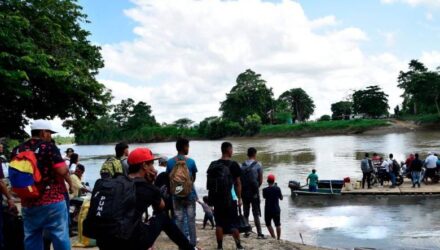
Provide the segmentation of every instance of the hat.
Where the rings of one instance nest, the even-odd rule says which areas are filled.
[[[274,182],[275,180],[275,176],[273,174],[269,174],[267,177],[267,181],[270,182]]]
[[[53,134],[54,133],[58,133],[52,129],[52,127],[51,123],[47,120],[45,120],[39,119],[34,121],[31,126],[31,130],[45,130],[49,131]]]
[[[65,152],[65,153],[69,153],[70,152],[74,153],[74,149],[72,148],[67,148]]]
[[[159,158],[159,165],[164,164],[162,163],[167,163],[168,159],[166,156],[163,156]]]
[[[131,152],[130,153],[128,157],[128,163],[131,165],[139,164],[145,162],[149,161],[153,161],[158,159],[160,158],[155,158],[153,154],[150,149],[146,148],[137,148]]]

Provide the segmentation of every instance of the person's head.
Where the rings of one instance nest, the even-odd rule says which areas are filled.
[[[393,159],[393,154],[389,154],[389,158],[392,159]]]
[[[51,142],[52,140],[52,134],[57,133],[54,131],[53,130],[50,122],[46,120],[43,120],[39,119],[41,120],[36,120],[32,123],[31,128],[31,136],[34,138],[38,138],[42,140],[47,142]]]
[[[79,160],[79,155],[75,153],[72,153],[70,157],[70,165],[73,164],[77,164]]]
[[[373,153],[373,157],[377,157],[379,155],[377,153]]]
[[[414,158],[414,154],[412,152],[409,156],[409,158]]]
[[[232,157],[233,151],[233,147],[231,143],[229,142],[223,142],[221,145],[221,151],[223,156],[225,156]]]
[[[381,160],[379,161],[383,161],[384,160],[383,157],[378,158]]]
[[[270,186],[271,185],[275,182],[275,176],[273,174],[269,174],[267,177],[267,182]]]
[[[185,138],[179,138],[176,142],[176,149],[179,154],[184,155],[188,155],[189,151],[189,140]]]
[[[81,164],[78,164],[76,167],[75,172],[74,172],[77,176],[81,178],[85,171],[85,167]]]
[[[312,169],[312,173],[316,173],[316,169]]]
[[[369,157],[369,153],[365,153],[365,158],[368,158]]]
[[[116,144],[115,149],[116,157],[119,158],[123,157],[124,156],[128,156],[129,154],[129,148],[128,144],[124,142],[119,142],[121,143]]]
[[[160,158],[159,161],[159,166],[164,167],[168,166],[167,165],[168,158],[164,156]]]
[[[415,155],[415,159],[419,159],[419,154],[417,153],[415,153],[414,157]]]
[[[156,172],[154,168],[154,160],[158,160],[154,156],[150,149],[146,148],[137,148],[131,152],[128,157],[129,170],[129,174],[136,174],[143,177],[148,181],[152,182],[155,178]]]
[[[204,203],[208,203],[208,196],[203,196],[203,201]]]
[[[72,148],[67,148],[65,152],[67,157],[70,158],[73,153],[74,153],[74,149]]]
[[[247,156],[250,158],[255,158],[257,153],[257,150],[253,147],[249,147],[251,148],[248,148],[247,152]]]

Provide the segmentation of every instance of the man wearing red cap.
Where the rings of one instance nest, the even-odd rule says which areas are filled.
[[[280,212],[281,212],[279,204],[279,200],[282,200],[283,198],[280,188],[276,185],[275,180],[275,176],[272,174],[268,174],[267,181],[269,186],[263,189],[263,197],[265,200],[265,222],[269,232],[270,232],[272,238],[275,238],[275,234],[271,222],[273,220],[276,227],[277,238],[279,241],[281,233]]]
[[[153,184],[157,173],[153,165],[156,159],[148,148],[137,148],[130,153],[128,157],[129,170],[128,177],[135,182],[136,192],[136,217],[136,221],[142,222],[142,216],[149,206],[153,206],[154,214],[146,223],[137,223],[129,240],[118,239],[113,237],[108,237],[97,240],[99,248],[103,250],[108,249],[124,249],[128,250],[135,249],[149,249],[163,230],[172,241],[182,249],[196,249],[190,243],[183,233],[179,229],[163,211],[165,204],[161,196],[160,190]]]

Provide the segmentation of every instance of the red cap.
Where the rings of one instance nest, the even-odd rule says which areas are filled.
[[[270,182],[274,182],[275,180],[275,176],[273,174],[269,174],[267,177],[267,181]]]
[[[130,152],[130,153],[128,157],[128,163],[132,165],[141,163],[158,159],[157,157],[156,159],[150,149],[146,148],[137,148]]]

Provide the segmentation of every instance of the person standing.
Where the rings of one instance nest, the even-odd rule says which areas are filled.
[[[247,154],[248,158],[241,166],[242,174],[241,179],[242,189],[243,209],[244,217],[249,220],[250,209],[252,205],[252,212],[254,220],[255,225],[257,230],[257,239],[264,239],[265,237],[262,233],[261,225],[260,220],[261,213],[260,202],[260,194],[259,189],[262,184],[263,178],[263,172],[261,164],[256,160],[257,152],[256,148],[250,147],[252,148],[248,148]],[[251,232],[246,232],[245,237],[249,236]]]
[[[239,250],[243,250],[240,239],[240,234],[237,225],[238,221],[237,206],[242,206],[242,200],[241,196],[242,192],[241,181],[240,179],[241,173],[240,165],[236,162],[231,160],[233,153],[233,147],[231,143],[227,142],[223,142],[221,146],[222,157],[218,160],[211,162],[211,163],[207,171],[207,179],[208,197],[209,205],[214,206],[214,214],[216,229],[217,249],[219,250],[223,249],[223,241],[224,233],[231,233],[236,244],[236,248]],[[231,190],[234,190],[237,197],[237,205],[233,200]]]
[[[101,178],[114,178],[120,175],[127,175],[128,173],[128,168],[127,157],[129,153],[129,149],[128,144],[124,143],[125,142],[121,142],[115,145],[115,149],[116,157],[114,156],[109,157],[104,163],[101,168],[100,172]]]
[[[388,175],[390,178],[392,185],[389,187],[394,188],[397,186],[396,183],[396,174],[397,176],[399,169],[400,171],[400,166],[396,160],[394,159],[393,154],[389,154],[388,167]]]
[[[22,209],[25,239],[24,242],[26,250],[43,250],[43,231],[46,233],[52,242],[55,250],[67,250],[71,249],[69,236],[68,221],[68,214],[64,194],[66,191],[65,180],[71,188],[72,185],[67,166],[58,149],[51,141],[51,136],[54,132],[49,121],[45,120],[35,120],[31,126],[31,134],[32,138],[13,149],[11,156],[12,159],[21,152],[30,150],[34,151],[37,160],[37,164],[42,176],[42,181],[36,184],[38,189],[41,194],[38,198],[29,198],[21,199],[23,208]]]
[[[273,220],[276,228],[277,240],[280,240],[281,230],[280,216],[281,210],[279,204],[279,200],[283,200],[283,196],[280,189],[276,184],[274,175],[270,174],[267,178],[267,182],[269,186],[263,189],[263,197],[265,200],[265,222],[269,232],[270,232],[272,238],[275,238],[275,234],[271,224],[272,219]]]
[[[176,141],[176,145],[177,155],[171,158],[167,162],[167,167],[166,171],[170,176],[170,184],[172,181],[172,173],[173,169],[179,161],[184,161],[189,172],[192,183],[191,191],[189,195],[185,197],[181,197],[174,194],[172,194],[172,198],[174,214],[176,221],[177,225],[183,233],[188,233],[187,237],[189,237],[191,244],[195,246],[197,244],[196,229],[195,219],[196,215],[196,205],[197,195],[194,187],[194,183],[196,179],[197,167],[195,161],[187,156],[189,152],[189,139],[181,138]]]
[[[437,168],[437,165],[438,157],[436,156],[431,152],[429,152],[424,164],[426,166],[426,170],[425,174],[423,178],[425,182],[426,185],[428,178],[431,178],[431,182],[432,181],[434,176],[435,176]]]
[[[373,167],[372,162],[369,158],[369,153],[365,153],[365,157],[361,162],[361,169],[363,174],[362,181],[362,189],[366,188],[365,187],[365,181],[367,181],[367,185],[368,189],[371,189],[371,174],[373,171]]]
[[[306,180],[306,183],[309,187],[309,191],[312,192],[317,192],[318,187],[318,183],[319,179],[315,169],[314,170],[313,168],[312,173],[309,174]]]
[[[421,173],[423,165],[423,160],[422,162],[419,158],[419,154],[417,152],[411,164],[411,168],[412,184],[413,184],[412,187],[415,188],[416,183],[420,189],[421,176]]]

